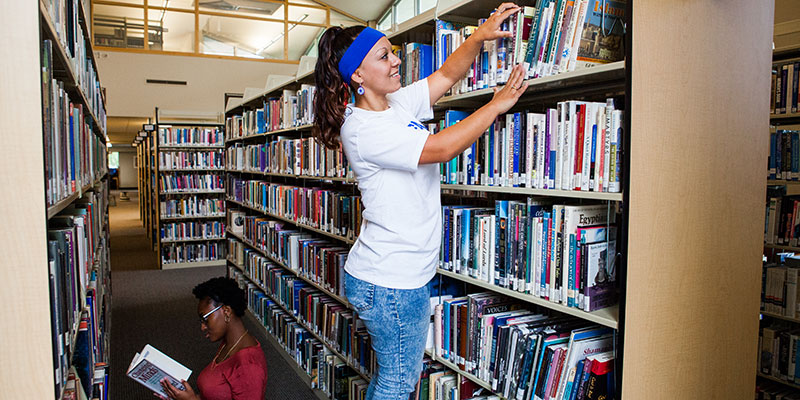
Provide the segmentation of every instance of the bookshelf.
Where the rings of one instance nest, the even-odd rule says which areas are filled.
[[[772,58],[773,82],[770,95],[770,144],[766,200],[767,210],[765,236],[762,241],[767,263],[762,263],[762,306],[760,310],[759,342],[757,372],[758,381],[762,383],[778,382],[783,387],[800,388],[791,374],[786,378],[788,367],[784,362],[791,362],[791,356],[783,353],[796,347],[796,338],[790,335],[800,324],[795,305],[788,304],[796,298],[797,284],[791,280],[791,272],[797,268],[790,264],[783,265],[777,253],[799,253],[800,249],[794,238],[796,230],[794,216],[797,211],[792,209],[793,203],[800,192],[800,182],[781,173],[792,175],[796,169],[793,138],[800,122],[800,113],[792,112],[797,105],[791,97],[797,92],[797,84],[792,74],[792,69],[800,69],[800,49],[796,48],[774,49]],[[770,338],[778,343],[777,352],[762,343]],[[762,365],[765,359],[776,359],[771,365]],[[781,113],[780,107],[786,107],[785,113]],[[767,385],[761,390],[773,390]],[[785,66],[792,66],[788,71],[783,70]]]
[[[84,1],[73,3],[78,9],[60,10],[50,1],[6,2],[0,5],[0,29],[8,44],[0,49],[5,77],[1,97],[4,108],[2,137],[7,153],[1,162],[6,196],[0,201],[4,235],[0,244],[5,259],[0,274],[5,284],[0,297],[6,306],[2,312],[0,358],[19,361],[14,367],[0,370],[0,382],[7,387],[4,396],[12,398],[60,399],[73,394],[65,391],[68,369],[83,362],[83,357],[72,357],[79,352],[87,360],[89,386],[96,389],[92,398],[108,398],[98,385],[105,386],[107,377],[111,301],[108,244],[108,185],[104,103],[86,30]],[[65,252],[59,238],[74,239],[75,252]],[[69,31],[55,17],[70,16],[74,24]],[[98,329],[95,335],[88,332],[83,322],[92,321]],[[87,337],[94,347],[79,347],[78,337]],[[65,124],[65,111],[72,112],[73,125]],[[61,158],[71,147],[74,158]],[[70,139],[67,133],[70,126],[76,130]],[[74,267],[74,276],[65,274]]]
[[[581,319],[617,329],[617,382],[623,398],[749,397],[755,382],[752,350],[758,322],[753,317],[758,304],[757,276],[750,266],[760,258],[755,244],[763,223],[761,209],[764,179],[759,166],[765,163],[766,147],[766,139],[751,132],[762,132],[767,124],[765,96],[760,100],[744,94],[766,90],[772,5],[731,4],[729,17],[753,19],[757,22],[743,30],[731,28],[715,17],[719,10],[713,7],[679,5],[666,2],[629,2],[625,62],[531,80],[531,86],[520,102],[523,107],[581,96],[624,96],[625,120],[623,191],[617,194],[549,190],[531,191],[510,188],[442,186],[443,194],[466,195],[473,191],[499,197],[530,196],[619,206],[623,211],[619,226],[626,241],[620,245],[624,258],[620,272],[621,302],[603,313],[578,313]],[[480,1],[441,0],[436,7],[394,28],[388,36],[393,42],[430,41],[434,29],[433,18],[473,21],[488,14],[493,4]],[[237,170],[228,168],[228,175],[290,182],[296,186],[330,184],[338,190],[358,190],[351,180],[324,182],[325,178]],[[227,118],[261,106],[263,99],[297,86],[299,75],[225,109]],[[444,98],[434,108],[472,107],[489,99],[489,93],[478,91]],[[270,132],[259,136],[232,139],[225,144],[269,142]],[[688,50],[709,56],[689,66],[680,55]],[[715,44],[740,41],[751,58],[736,57],[741,50]],[[687,36],[680,40],[668,34],[679,19]],[[275,218],[259,209],[229,202],[231,207],[241,207],[252,215]],[[487,385],[451,364],[442,363],[463,378]],[[538,304],[527,298],[520,300],[561,314],[555,304]],[[720,115],[714,99],[734,99]],[[676,368],[653,368],[653,349],[658,349],[659,364]],[[280,134],[308,137],[305,131],[291,129]],[[737,199],[723,207],[710,207],[721,199]],[[729,162],[730,154],[746,154],[733,163]],[[499,287],[474,286],[499,292]],[[688,37],[702,37],[709,40],[684,40]],[[439,276],[456,274],[439,271]],[[308,231],[295,223],[294,228]],[[687,353],[686,349],[704,349]]]
[[[165,269],[216,266],[225,265],[224,246],[225,234],[224,196],[224,153],[222,125],[212,119],[190,120],[156,108],[155,129],[148,146],[152,145],[150,175],[153,179],[151,196],[153,204],[152,228],[155,246],[159,255],[159,267]]]

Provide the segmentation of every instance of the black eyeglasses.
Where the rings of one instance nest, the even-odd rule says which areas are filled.
[[[208,324],[208,317],[216,311],[222,307],[222,305],[221,305],[219,306],[218,306],[212,310],[200,317],[200,323],[203,324]]]

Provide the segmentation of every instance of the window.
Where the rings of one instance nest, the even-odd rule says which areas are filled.
[[[108,165],[109,169],[118,169],[119,167],[119,152],[111,152],[109,153],[108,154]]]
[[[379,21],[377,25],[377,29],[383,31],[390,31],[392,28],[392,15],[393,17],[392,9],[390,8]]]
[[[415,14],[416,0],[400,0],[395,3],[394,9],[395,11],[395,23],[399,24],[408,20],[412,18]]]
[[[426,11],[437,6],[437,0],[418,0],[419,2],[419,12],[421,13]]]
[[[92,2],[93,32],[96,46],[100,49],[104,47],[139,49],[155,52],[174,52],[197,55],[215,55],[267,60],[296,61],[304,54],[316,53],[314,41],[324,29],[330,26],[348,26],[367,23],[330,10],[330,6],[310,0],[96,0]],[[287,40],[294,45],[286,47]]]

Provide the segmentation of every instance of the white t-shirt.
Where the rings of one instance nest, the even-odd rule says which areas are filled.
[[[356,176],[364,208],[361,232],[351,249],[344,269],[356,278],[379,286],[402,289],[415,289],[423,286],[435,275],[441,240],[441,213],[439,164],[417,164],[430,132],[419,122],[433,118],[427,81],[423,79],[388,95],[389,109],[378,112],[365,110],[348,105],[341,131],[341,141],[347,158]]]

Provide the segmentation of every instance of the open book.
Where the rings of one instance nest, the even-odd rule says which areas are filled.
[[[173,386],[181,390],[185,390],[184,386],[181,382],[188,379],[192,371],[148,344],[142,349],[141,353],[136,353],[127,371],[126,375],[145,386],[149,389],[163,396],[167,396],[160,383],[163,378],[167,378]]]

